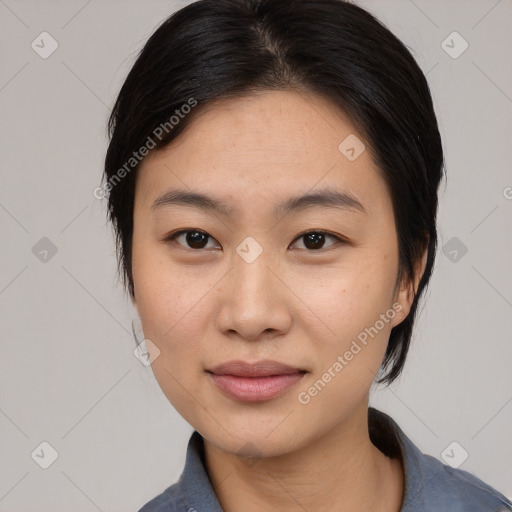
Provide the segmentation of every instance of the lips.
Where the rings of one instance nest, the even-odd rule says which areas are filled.
[[[268,360],[264,360],[254,363],[249,363],[242,361],[231,361],[217,366],[207,371],[213,382],[220,391],[229,398],[245,402],[259,402],[272,399],[296,384],[307,372],[299,368]]]
[[[227,362],[215,367],[208,371],[217,375],[230,375],[244,377],[266,377],[270,376],[294,374],[294,373],[305,372],[304,370],[271,360],[264,360],[254,363],[249,363],[240,360]]]

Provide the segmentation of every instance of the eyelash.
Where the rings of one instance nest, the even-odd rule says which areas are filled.
[[[292,244],[301,238],[309,234],[313,233],[318,234],[322,234],[335,239],[336,241],[335,243],[327,247],[326,249],[322,248],[314,250],[307,249],[300,249],[311,253],[316,252],[320,252],[323,250],[325,250],[337,245],[344,244],[349,244],[348,240],[344,239],[344,238],[324,230],[310,230],[300,234],[293,240]],[[196,233],[200,233],[206,235],[210,239],[216,240],[212,236],[205,232],[201,230],[193,228],[188,229],[180,230],[179,231],[172,233],[165,237],[164,242],[175,242],[180,235],[192,232]],[[194,249],[189,247],[179,246],[187,250],[189,250],[193,252],[197,252],[209,249]]]

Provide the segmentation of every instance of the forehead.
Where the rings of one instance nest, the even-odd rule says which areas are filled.
[[[334,158],[339,156],[338,144],[349,134],[355,134],[355,128],[348,116],[332,103],[318,96],[296,91],[263,91],[239,98],[219,100],[208,105],[190,125],[185,136],[176,140],[168,147],[171,152],[182,144],[190,145],[194,144],[197,151],[196,156],[202,156],[207,150],[214,149],[214,156],[218,159],[223,158],[223,153],[229,155],[244,151],[247,155],[247,159],[264,155],[268,163],[277,162],[287,163],[294,161],[313,160],[323,153],[325,158]]]
[[[180,136],[164,149],[150,153],[140,165],[137,178],[137,193],[144,195],[146,201],[154,200],[155,196],[173,186],[210,192],[219,197],[227,197],[248,209],[251,203],[274,198],[281,201],[287,197],[325,186],[356,195],[365,203],[377,200],[377,196],[385,191],[385,186],[369,152],[365,150],[355,159],[349,159],[339,148],[346,140],[359,142],[358,152],[364,147],[362,137],[348,117],[332,103],[320,97],[292,91],[268,91],[245,97],[219,101],[212,104],[194,120]]]

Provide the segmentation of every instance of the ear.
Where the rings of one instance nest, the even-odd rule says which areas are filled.
[[[401,307],[400,309],[397,308],[398,313],[394,317],[391,322],[392,327],[394,327],[402,322],[406,318],[409,313],[416,294],[418,289],[419,283],[423,275],[425,270],[428,252],[428,249],[425,249],[422,256],[421,260],[417,261],[414,271],[414,277],[412,280],[406,277],[404,277],[400,283],[398,283],[395,295],[395,303],[399,303]]]

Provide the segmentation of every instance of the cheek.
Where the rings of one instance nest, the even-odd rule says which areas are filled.
[[[154,376],[163,393],[176,409],[187,421],[196,422],[194,412],[198,406],[194,397],[199,396],[201,392],[200,384],[202,375],[204,352],[201,348],[201,342],[204,338],[206,300],[201,300],[211,288],[212,284],[193,275],[191,269],[186,271],[182,269],[178,272],[167,265],[156,265],[148,259],[139,258],[136,264],[134,259],[134,281],[136,289],[137,305],[145,336],[158,347],[159,353],[151,365]]]
[[[312,298],[317,306],[312,308],[329,328],[327,337],[318,336],[309,329],[312,346],[317,362],[314,373],[304,383],[297,398],[301,404],[310,403],[308,410],[312,416],[322,415],[326,407],[332,407],[334,417],[338,418],[357,405],[368,391],[380,368],[385,354],[391,328],[391,320],[395,313],[390,302],[393,281],[380,272],[383,268],[375,266],[372,271],[357,271],[353,268],[342,277],[333,278],[323,293],[317,292]],[[319,323],[318,333],[327,331],[323,324]]]
[[[192,350],[198,341],[198,337],[205,324],[206,313],[205,308],[206,302],[205,297],[211,290],[213,284],[193,277],[173,273],[172,279],[166,272],[155,274],[153,270],[153,274],[146,273],[144,278],[144,285],[137,296],[138,308],[146,337],[153,339],[162,350],[175,351],[179,353]]]
[[[358,253],[349,259],[344,260],[341,264],[327,270],[323,269],[316,272],[310,272],[295,276],[294,281],[301,296],[327,327],[337,335],[354,334],[354,329],[360,329],[375,322],[380,314],[391,308],[396,274],[396,267],[391,254],[366,255]]]
[[[143,325],[144,335],[157,345],[165,359],[170,363],[176,360],[171,354],[179,356],[181,360],[192,357],[196,346],[199,342],[201,330],[204,325],[206,297],[216,282],[204,277],[197,268],[182,266],[178,269],[172,265],[159,248],[137,247],[134,243],[133,260],[133,275],[137,308]]]
[[[362,250],[356,256],[346,259],[343,263],[322,276],[312,275],[297,281],[301,283],[303,294],[309,291],[307,303],[322,322],[314,322],[315,327],[313,332],[312,324],[304,326],[309,332],[319,362],[315,377],[329,380],[330,376],[324,374],[330,370],[330,375],[335,384],[330,387],[334,399],[339,394],[352,393],[356,390],[365,390],[374,378],[380,367],[385,353],[392,325],[392,320],[396,313],[393,307],[393,294],[397,265],[394,252],[390,249],[388,252],[368,250],[365,254]]]

